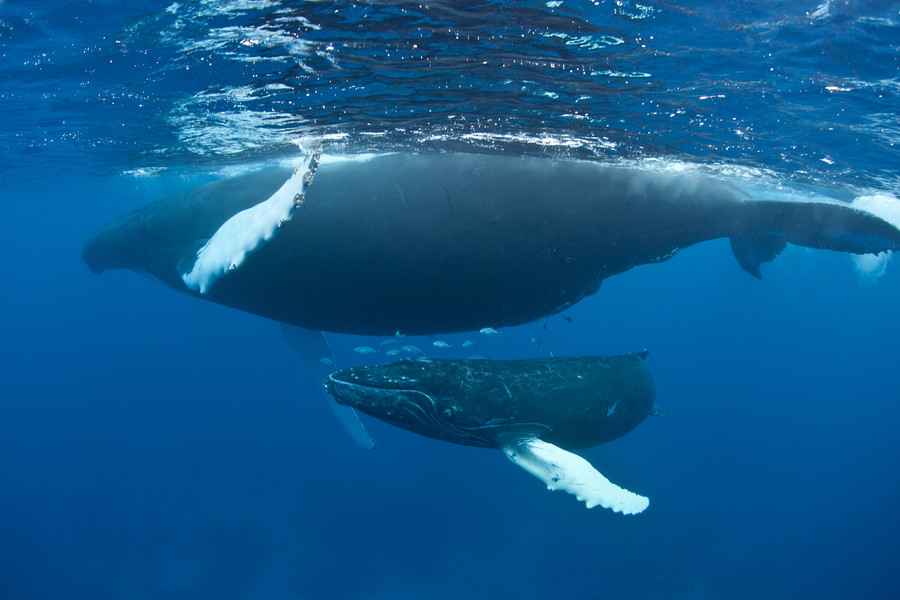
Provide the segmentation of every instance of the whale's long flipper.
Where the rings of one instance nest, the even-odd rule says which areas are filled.
[[[220,278],[241,266],[247,257],[275,237],[282,226],[291,219],[295,211],[305,201],[305,193],[313,181],[319,162],[320,154],[318,150],[310,153],[302,164],[295,169],[292,175],[278,191],[266,200],[234,215],[222,225],[197,253],[189,271],[181,274],[186,287],[205,295]]]
[[[583,458],[537,438],[532,434],[515,434],[507,433],[500,436],[498,443],[509,459],[545,483],[550,490],[562,490],[574,495],[590,508],[598,505],[625,514],[638,514],[649,506],[649,499],[619,487],[612,483]]]
[[[789,243],[810,248],[833,250],[858,254],[875,254],[886,251],[900,250],[900,224],[893,223],[874,213],[849,204],[829,202],[754,200],[745,203],[747,231],[731,236],[732,250],[741,266],[754,277],[761,278],[760,264],[774,259]]]
[[[318,381],[325,379],[335,368],[331,351],[323,332],[304,329],[282,323],[282,331],[283,339],[299,353],[305,366],[314,373]],[[358,446],[368,450],[374,449],[378,446],[375,441],[366,430],[357,413],[352,407],[338,404],[331,395],[326,394],[326,402],[343,428]],[[327,367],[325,362],[330,363]]]

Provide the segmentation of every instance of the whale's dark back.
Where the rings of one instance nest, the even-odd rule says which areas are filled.
[[[426,436],[466,445],[497,446],[497,436],[506,433],[532,433],[551,443],[571,449],[595,446],[623,436],[643,421],[653,408],[655,395],[652,377],[645,361],[646,352],[614,356],[553,357],[522,360],[410,359],[384,365],[351,368],[331,374],[326,387],[336,400],[389,423]]]
[[[322,164],[302,206],[274,239],[250,257],[242,267],[215,283],[206,299],[310,329],[371,334],[448,332],[519,324],[558,312],[597,290],[603,278],[636,265],[665,258],[676,249],[708,238],[713,216],[691,206],[717,199],[723,210],[741,197],[732,187],[709,181],[681,182],[628,169],[609,168],[593,163],[504,156],[395,154],[376,157],[367,162],[350,161]],[[130,248],[122,236],[110,247],[110,239],[129,219],[125,218],[100,233],[85,247],[84,258],[95,271],[121,266],[149,273],[180,291],[187,291],[178,271],[229,216],[267,198],[287,177],[287,171],[255,175],[213,185],[141,209],[130,216],[129,231],[138,220],[141,227]]]
[[[759,263],[773,259],[788,242],[855,253],[900,249],[900,231],[891,224],[849,206],[832,203],[754,201],[732,186],[709,178],[668,175],[589,162],[511,156],[396,153],[372,158],[322,163],[302,205],[280,233],[212,286],[205,299],[301,327],[340,332],[379,335],[451,332],[520,324],[559,312],[598,290],[601,280],[637,265],[665,260],[680,249],[705,240],[729,236],[739,262],[749,272],[760,277]],[[255,174],[209,185],[140,209],[99,231],[86,245],[82,256],[95,273],[110,268],[127,268],[150,274],[180,291],[191,293],[180,276],[191,269],[197,251],[231,215],[267,199],[290,175],[285,171]]]

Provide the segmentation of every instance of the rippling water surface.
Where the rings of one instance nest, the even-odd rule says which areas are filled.
[[[663,156],[695,161],[746,165],[805,182],[842,182],[896,189],[899,16],[892,2],[760,2],[748,3],[676,2],[488,2],[384,3],[211,1],[174,3],[71,3],[63,10],[54,3],[6,3],[0,24],[4,57],[0,74],[7,83],[0,97],[5,126],[0,142],[6,150],[44,161],[60,161],[100,173],[197,165],[207,168],[291,154],[298,140],[324,139],[342,152],[404,147],[508,150],[609,158]]]

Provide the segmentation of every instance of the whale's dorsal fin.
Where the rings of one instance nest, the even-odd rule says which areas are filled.
[[[503,433],[498,438],[498,444],[510,460],[544,482],[550,490],[562,490],[574,495],[590,508],[598,505],[625,514],[638,514],[649,506],[649,499],[619,487],[612,483],[583,458],[542,440],[530,433]]]

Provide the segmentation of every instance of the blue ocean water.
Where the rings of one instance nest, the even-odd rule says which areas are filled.
[[[892,2],[575,2],[301,2],[250,1],[20,2],[0,1],[0,248],[5,264],[0,308],[0,598],[547,598],[886,598],[896,593],[900,448],[894,434],[900,421],[897,385],[900,275],[890,262],[882,274],[862,272],[847,255],[790,247],[755,280],[738,267],[725,240],[690,247],[666,263],[643,266],[605,281],[599,293],[559,315],[478,342],[491,357],[612,353],[648,348],[664,419],[649,419],[622,440],[583,452],[611,480],[651,498],[650,509],[634,518],[585,507],[566,494],[550,492],[495,451],[452,446],[369,421],[379,450],[363,453],[340,430],[322,400],[319,383],[284,343],[277,324],[172,292],[150,280],[119,270],[95,278],[79,259],[82,243],[96,228],[132,208],[205,181],[277,162],[293,162],[316,140],[335,154],[402,149],[507,152],[638,163],[647,168],[706,172],[763,193],[852,199],[862,196],[900,197],[900,8]],[[342,365],[366,362],[351,349],[378,339],[334,335],[335,358]]]

